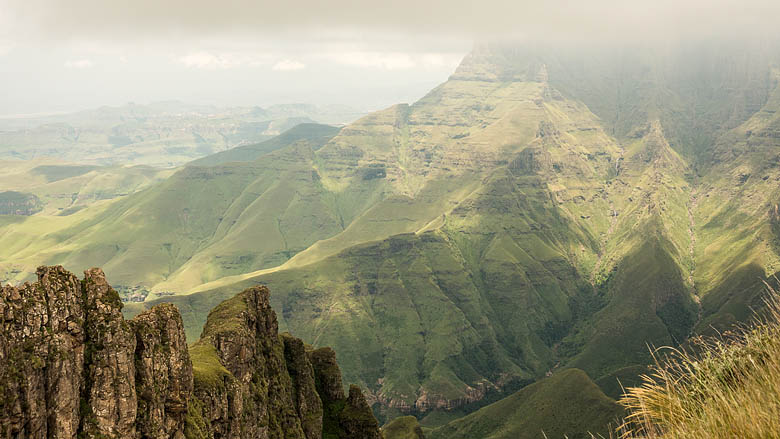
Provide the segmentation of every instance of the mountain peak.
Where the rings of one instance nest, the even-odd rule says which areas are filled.
[[[502,46],[500,45],[484,44],[476,47],[463,60],[449,80],[497,82],[546,82],[548,78],[547,67],[539,58],[533,54],[531,48]]]

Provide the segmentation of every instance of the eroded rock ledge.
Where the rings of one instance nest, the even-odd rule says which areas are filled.
[[[354,386],[345,394],[334,352],[330,348],[313,349],[289,334],[279,334],[276,315],[269,305],[269,291],[264,287],[253,287],[218,305],[210,314],[200,340],[188,348],[180,314],[173,304],[160,304],[128,321],[121,316],[121,302],[100,269],[87,270],[82,281],[59,266],[38,268],[38,282],[17,287],[5,286],[0,289],[0,438],[256,438],[380,438],[379,428],[360,389]]]

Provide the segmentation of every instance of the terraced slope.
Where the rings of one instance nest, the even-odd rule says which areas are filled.
[[[721,329],[732,323],[749,319],[754,310],[762,307],[763,281],[774,282],[774,277],[780,270],[780,216],[778,212],[780,172],[780,93],[779,87],[780,71],[776,68],[770,72],[774,87],[766,104],[749,119],[720,138],[704,157],[706,165],[701,172],[700,183],[695,194],[693,214],[696,225],[696,243],[695,247],[696,267],[694,279],[698,290],[703,293],[702,304],[702,319],[697,328],[706,332],[710,326]]]

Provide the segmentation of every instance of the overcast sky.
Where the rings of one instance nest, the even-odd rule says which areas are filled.
[[[346,104],[369,110],[400,102],[411,102],[448,77],[476,41],[507,39],[520,42],[531,39],[598,44],[607,41],[648,41],[774,34],[780,23],[780,0],[648,0],[638,1],[414,0],[375,1],[365,0],[217,0],[0,0],[0,114],[43,113],[169,99],[224,105],[264,105],[295,102]]]

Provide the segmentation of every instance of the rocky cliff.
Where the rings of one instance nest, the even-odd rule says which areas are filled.
[[[315,350],[289,334],[279,334],[276,316],[269,304],[268,288],[253,287],[217,306],[209,316],[200,340],[188,348],[181,318],[175,305],[160,304],[128,321],[122,317],[119,297],[107,282],[100,268],[87,270],[83,281],[60,267],[40,267],[36,283],[0,289],[0,437],[5,438],[303,438],[380,438],[379,428],[360,389],[354,386],[345,394],[334,352],[329,347]]]

